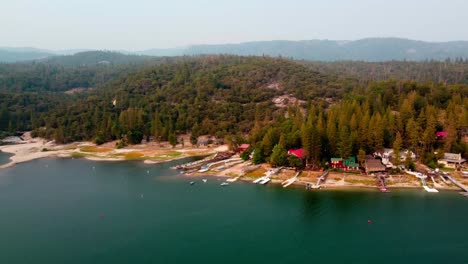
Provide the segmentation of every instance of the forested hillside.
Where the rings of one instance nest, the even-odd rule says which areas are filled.
[[[435,159],[433,151],[437,149],[468,154],[468,149],[461,136],[468,126],[468,88],[459,72],[465,70],[465,63],[418,63],[392,62],[380,64],[353,63],[307,63],[267,57],[221,56],[183,57],[139,63],[105,66],[67,67],[48,64],[25,64],[3,65],[11,80],[21,80],[22,71],[37,74],[35,85],[4,83],[0,97],[0,130],[9,131],[33,129],[35,134],[61,142],[92,140],[99,143],[121,138],[128,143],[137,143],[144,139],[174,141],[179,134],[191,133],[193,142],[198,135],[210,134],[233,144],[248,142],[254,146],[257,162],[279,155],[289,148],[304,147],[306,160],[316,164],[332,156],[346,157],[397,145],[410,148],[428,163]],[[75,86],[87,87],[97,88],[72,95],[61,92]],[[447,131],[447,138],[443,142],[435,141],[436,131]],[[437,79],[425,73],[426,69],[443,69]],[[70,85],[70,72],[77,73],[74,78],[82,83]],[[60,80],[64,82],[51,87],[44,86],[45,79],[52,83]],[[49,72],[60,68],[62,72]],[[99,81],[98,75],[106,77]]]
[[[73,55],[63,56],[59,56],[44,60],[38,61],[18,63],[0,64],[0,91],[9,91],[22,92],[29,91],[40,92],[47,91],[62,92],[76,88],[83,88],[98,87],[106,83],[111,80],[115,80],[142,69],[171,61],[177,60],[177,58],[161,58],[141,56],[124,55],[119,53],[97,51],[99,52],[84,52]]]
[[[468,61],[460,60],[446,60],[444,61],[430,61],[418,62],[398,61],[376,62],[350,61],[328,62],[318,62],[304,61],[303,63],[312,69],[320,72],[324,74],[332,74],[342,77],[350,77],[357,78],[360,82],[392,80],[409,80],[418,82],[433,83],[456,84],[463,84],[468,85]]]

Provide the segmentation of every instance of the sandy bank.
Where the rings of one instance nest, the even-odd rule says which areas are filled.
[[[69,144],[56,144],[52,141],[47,141],[41,138],[28,138],[28,140],[20,144],[0,146],[0,151],[14,155],[10,157],[10,162],[0,166],[0,169],[11,167],[20,163],[42,158],[53,157],[65,157],[83,158],[95,161],[116,161],[139,160],[148,164],[153,164],[180,159],[188,157],[208,155],[227,150],[227,146],[225,145],[210,148],[206,147],[205,148],[185,147],[180,146],[175,148],[170,147],[168,144],[154,144],[156,143],[133,145],[118,149],[115,148],[115,143],[108,143],[102,146],[97,146],[90,142],[77,142]]]

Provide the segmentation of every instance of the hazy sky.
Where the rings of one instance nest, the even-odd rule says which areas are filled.
[[[88,48],[99,49],[125,49],[134,50],[152,48],[178,47],[193,44],[235,43],[249,41],[282,39],[293,40],[316,39],[352,40],[368,37],[399,37],[432,41],[468,40],[468,0],[462,0],[234,0],[230,1],[222,0],[131,0],[127,1],[119,0],[0,0],[0,46],[24,46],[55,49]]]

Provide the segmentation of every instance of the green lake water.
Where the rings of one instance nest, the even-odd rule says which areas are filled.
[[[455,192],[426,193],[422,190],[402,190],[384,194],[373,191],[306,191],[301,188],[284,189],[274,185],[260,186],[251,183],[237,182],[222,188],[217,178],[208,178],[207,184],[196,178],[196,185],[189,185],[190,180],[169,169],[176,162],[154,165],[145,165],[140,162],[96,162],[68,159],[42,159],[0,171],[0,263],[14,264],[19,263],[97,263],[101,264],[130,263],[377,263],[468,263],[468,199]]]

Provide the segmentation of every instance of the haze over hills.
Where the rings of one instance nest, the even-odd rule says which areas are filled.
[[[236,44],[202,45],[193,45],[185,48],[151,49],[139,51],[118,51],[125,54],[155,56],[172,56],[214,54],[251,55],[261,56],[263,55],[288,57],[303,60],[326,61],[354,60],[363,61],[378,61],[401,60],[419,61],[428,60],[444,60],[448,58],[468,58],[468,41],[434,42],[428,42],[396,38],[368,38],[354,41],[316,40],[292,41],[283,40],[248,42]],[[10,62],[30,60],[36,60],[59,55],[69,55],[83,50],[65,50],[55,51],[30,48],[0,48],[0,62]]]

